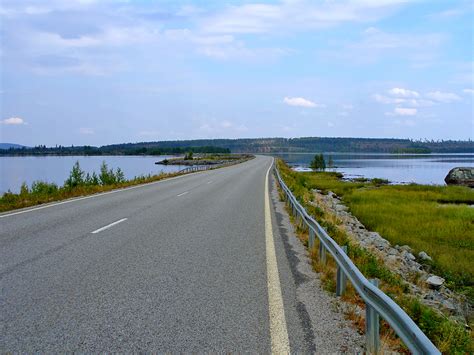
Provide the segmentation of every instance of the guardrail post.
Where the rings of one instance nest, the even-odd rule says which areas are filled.
[[[338,264],[337,268],[336,285],[336,296],[340,296],[345,292],[347,280],[346,276],[341,268]],[[341,247],[343,251],[347,254],[347,245],[346,247],[345,245]]]
[[[373,354],[379,354],[380,345],[379,322],[379,315],[374,308],[373,308],[366,303],[366,342],[367,352]],[[374,286],[379,287],[379,279],[371,279],[368,281],[374,285]]]
[[[319,248],[319,259],[321,263],[325,264],[326,262],[326,250],[323,244],[320,239]]]
[[[307,228],[309,229],[309,233],[308,244],[310,249],[313,249],[315,240],[315,234],[312,228]]]

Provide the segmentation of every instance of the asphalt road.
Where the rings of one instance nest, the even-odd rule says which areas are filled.
[[[28,352],[97,351],[183,351],[270,352],[272,348],[271,306],[269,302],[268,255],[268,233],[265,229],[265,178],[272,161],[270,157],[258,157],[251,161],[234,166],[180,177],[134,188],[13,214],[0,214],[0,351]],[[281,283],[272,292],[283,297],[284,313],[277,323],[286,323],[291,350],[309,350],[307,322],[294,298],[295,283],[275,222],[274,207],[271,203],[272,226],[275,239],[277,270]]]

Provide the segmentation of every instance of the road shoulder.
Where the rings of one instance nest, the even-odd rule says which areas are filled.
[[[338,301],[336,297],[331,295],[322,289],[321,282],[318,275],[312,268],[307,250],[296,236],[294,227],[291,223],[283,202],[280,200],[275,179],[272,173],[269,183],[272,212],[272,219],[277,257],[290,344],[291,352],[311,352],[324,353],[347,352],[353,353],[362,352],[364,339],[338,309]]]

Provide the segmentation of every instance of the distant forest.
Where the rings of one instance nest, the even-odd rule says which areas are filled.
[[[108,145],[99,147],[87,146],[72,146],[68,147],[60,146],[53,147],[39,146],[32,148],[20,148],[0,149],[0,155],[6,156],[19,155],[152,155],[183,154],[187,152],[200,153],[265,153],[288,152],[340,152],[365,153],[474,153],[474,140],[464,141],[446,140],[440,141],[420,141],[404,139],[356,138],[340,138],[306,137],[304,138],[266,138],[244,139],[208,139],[192,140],[145,142]]]

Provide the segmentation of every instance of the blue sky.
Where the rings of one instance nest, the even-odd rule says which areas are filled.
[[[0,141],[24,144],[99,145],[113,143],[160,140],[206,138],[329,136],[356,137],[391,137],[425,139],[474,139],[473,106],[474,91],[473,58],[473,6],[471,1],[374,0],[252,1],[54,0],[2,0],[0,7],[1,27]]]

